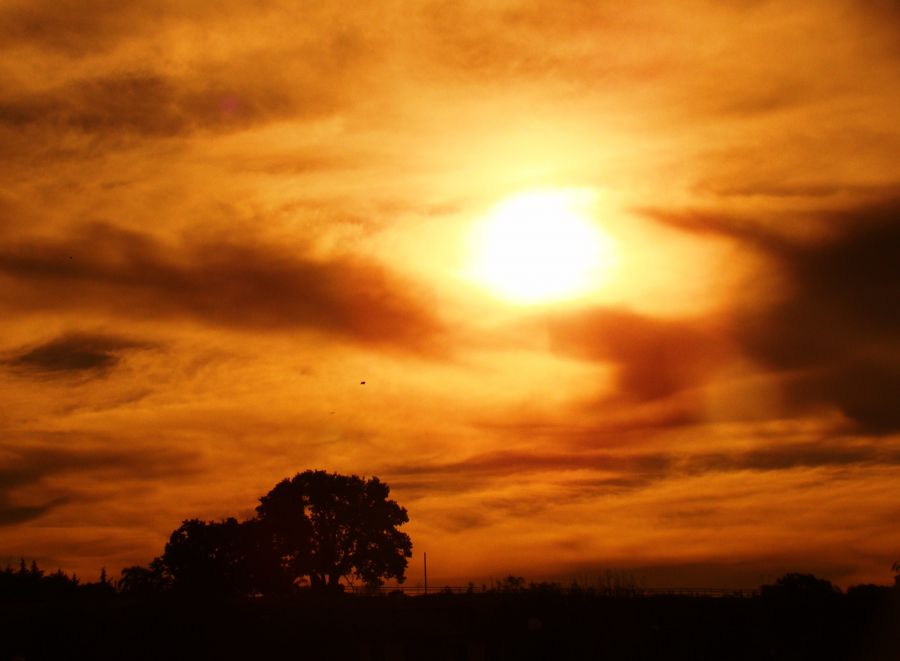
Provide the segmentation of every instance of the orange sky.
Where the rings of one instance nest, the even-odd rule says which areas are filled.
[[[419,583],[424,549],[433,582],[483,581],[490,576],[589,577],[609,568],[629,568],[651,585],[752,586],[790,570],[811,571],[838,583],[887,582],[900,550],[896,488],[900,481],[900,173],[900,14],[889,2],[621,2],[370,3],[0,0],[0,561],[24,556],[86,576],[151,560],[183,518],[250,515],[257,499],[282,478],[308,468],[380,476],[409,512],[414,551],[409,582]],[[512,301],[473,274],[481,226],[507,204],[530,194],[579,200],[581,216],[609,242],[610,260],[569,297]]]

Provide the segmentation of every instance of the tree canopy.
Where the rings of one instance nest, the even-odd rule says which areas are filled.
[[[281,482],[261,498],[254,517],[241,522],[232,517],[218,522],[187,519],[171,535],[163,554],[147,568],[133,567],[123,571],[123,585],[135,593],[156,587],[171,587],[179,592],[208,595],[283,594],[305,584],[317,589],[338,588],[343,580],[359,580],[368,585],[380,585],[385,578],[403,582],[412,547],[409,536],[397,529],[409,520],[406,510],[389,498],[390,488],[378,479],[307,470]]]
[[[408,521],[407,511],[388,497],[390,488],[376,477],[365,480],[356,476],[346,476],[318,471],[307,471],[281,482],[262,498],[256,510],[262,529],[271,535],[274,546],[293,578],[307,577],[313,587],[336,586],[342,578],[354,577],[370,585],[381,584],[383,578],[394,578],[402,582],[412,547],[409,536],[396,529]]]

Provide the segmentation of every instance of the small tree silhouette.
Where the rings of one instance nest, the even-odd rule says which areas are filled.
[[[496,587],[496,591],[501,592],[516,593],[525,591],[525,580],[523,576],[508,575],[497,582]]]
[[[120,592],[127,595],[137,597],[145,597],[163,592],[171,588],[172,578],[166,571],[162,558],[155,558],[148,567],[136,566],[124,568],[121,572],[121,577],[116,586]]]
[[[823,601],[834,597],[839,594],[839,590],[828,580],[818,578],[811,574],[794,573],[788,573],[777,579],[774,585],[762,585],[761,590],[762,596],[766,598],[791,601]]]

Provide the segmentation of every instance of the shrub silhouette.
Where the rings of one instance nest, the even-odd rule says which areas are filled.
[[[498,580],[495,587],[495,590],[501,592],[513,593],[524,592],[526,589],[525,577],[512,575],[507,576]]]

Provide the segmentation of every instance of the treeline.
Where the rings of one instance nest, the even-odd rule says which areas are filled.
[[[432,594],[467,594],[486,593],[546,595],[557,595],[575,597],[629,598],[633,597],[676,596],[701,596],[747,597],[758,596],[768,599],[793,598],[812,600],[826,600],[845,595],[852,597],[900,595],[900,575],[894,576],[894,585],[859,584],[851,586],[845,592],[827,580],[819,578],[812,574],[796,572],[786,573],[771,584],[762,585],[755,589],[673,588],[648,588],[643,586],[633,573],[626,570],[608,570],[594,579],[581,583],[576,580],[567,583],[548,581],[528,581],[522,576],[509,575],[490,583],[477,586],[470,581],[467,586],[454,588],[448,586],[434,590]]]
[[[60,569],[50,573],[45,572],[34,560],[29,564],[21,557],[17,570],[8,564],[0,573],[0,600],[9,602],[52,601],[86,597],[91,598],[110,598],[117,594],[116,584],[107,575],[105,568],[101,570],[98,582],[82,583],[76,575],[70,576]]]
[[[198,575],[190,571],[191,584],[177,583],[174,576],[182,576],[175,563],[183,550],[170,542],[165,553],[146,567],[136,566],[123,569],[118,580],[110,578],[104,567],[97,581],[84,583],[75,575],[69,575],[60,569],[49,573],[39,567],[36,561],[20,559],[17,569],[8,564],[0,573],[0,601],[8,603],[25,602],[47,602],[80,598],[109,600],[113,598],[140,599],[167,595],[217,598],[242,596],[235,588],[241,587],[245,597],[252,584],[252,577],[241,575],[240,564],[215,564],[215,571]],[[433,588],[431,595],[516,595],[537,597],[602,598],[635,598],[665,595],[667,591],[642,587],[632,573],[625,570],[608,570],[588,582],[527,581],[523,576],[509,575],[487,584],[476,585],[470,581],[464,588]],[[815,602],[824,603],[845,597],[852,599],[900,598],[900,575],[894,576],[894,586],[867,584],[852,585],[844,592],[829,581],[806,573],[789,573],[755,591],[721,591],[722,596],[758,596],[767,601]],[[240,524],[231,519],[213,524],[189,520],[172,535],[177,541],[192,537],[188,530],[196,528],[217,535]],[[315,590],[294,585],[292,589],[267,593],[281,596]],[[706,591],[684,589],[672,594],[683,596],[706,596]],[[402,591],[378,591],[361,588],[354,593],[397,595]],[[202,543],[186,555],[193,561],[199,561],[192,551],[204,548]],[[204,559],[203,564],[211,563],[214,557]]]

